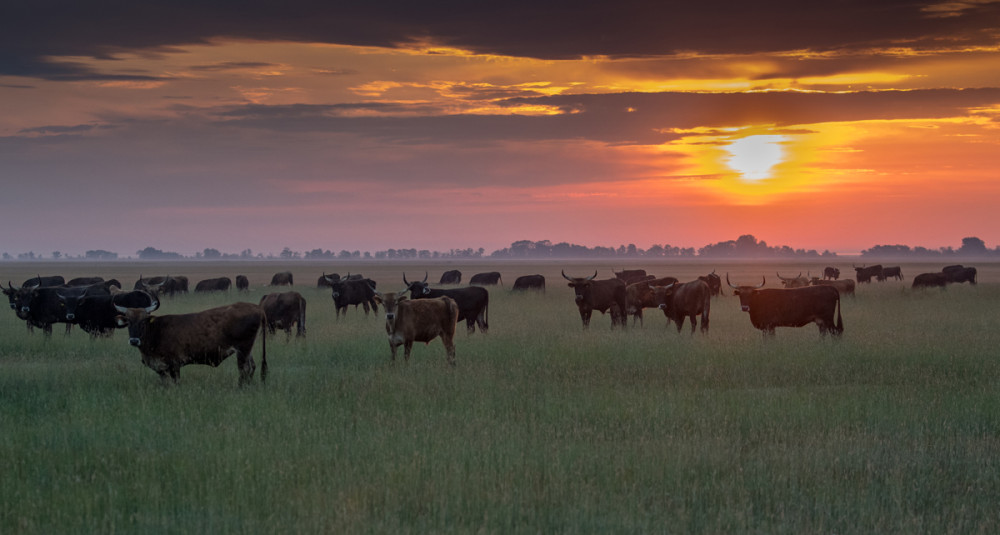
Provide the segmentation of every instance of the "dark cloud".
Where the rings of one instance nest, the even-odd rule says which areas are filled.
[[[273,67],[277,66],[276,64],[263,62],[223,62],[209,65],[201,65],[191,66],[190,69],[195,71],[212,72],[246,69],[258,69],[268,67]]]
[[[885,46],[967,46],[996,43],[995,29],[1000,26],[1000,3],[847,0],[834,3],[792,0],[709,2],[649,2],[645,0],[525,2],[468,2],[457,5],[406,1],[341,3],[316,0],[289,0],[282,3],[186,0],[171,2],[41,0],[7,4],[0,27],[0,73],[51,79],[80,79],[98,75],[79,65],[54,62],[51,57],[70,56],[112,57],[123,51],[155,52],[174,46],[209,42],[221,38],[318,42],[372,46],[390,46],[422,40],[489,53],[551,59],[601,55],[639,57],[692,51],[710,54],[768,52],[809,49],[814,51],[859,50]]]

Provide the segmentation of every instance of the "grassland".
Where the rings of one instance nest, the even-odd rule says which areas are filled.
[[[773,340],[760,336],[731,295],[713,301],[711,332],[706,336],[666,328],[662,314],[648,310],[644,327],[612,332],[609,317],[598,315],[585,333],[560,271],[609,275],[611,266],[591,264],[256,264],[192,263],[167,264],[54,264],[0,266],[15,285],[36,273],[117,277],[130,287],[139,274],[186,274],[192,279],[243,273],[251,278],[252,292],[181,296],[164,302],[157,314],[189,312],[238,300],[258,302],[272,273],[290,268],[309,306],[305,339],[268,338],[269,382],[238,388],[236,362],[182,368],[179,385],[164,387],[120,331],[110,338],[92,340],[79,331],[46,340],[8,312],[0,318],[0,533],[804,533],[996,533],[1000,527],[996,506],[1000,487],[1000,265],[980,265],[980,285],[915,292],[908,287],[915,273],[940,269],[940,265],[902,264],[907,281],[865,285],[843,302],[844,336],[822,338],[815,327],[779,329]],[[391,363],[381,318],[353,310],[337,322],[328,292],[313,287],[321,271],[363,271],[385,291],[399,290],[403,268],[411,279],[455,268],[471,273],[499,269],[508,288],[519,274],[543,273],[550,287],[544,295],[515,295],[501,288],[491,290],[490,333],[456,337],[458,367],[448,367],[440,341],[415,347],[410,363]],[[712,265],[693,262],[645,265],[652,273],[688,279],[715,269],[744,283],[817,268],[821,265],[748,264]]]

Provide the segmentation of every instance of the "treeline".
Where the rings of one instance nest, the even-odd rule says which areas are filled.
[[[736,239],[715,243],[697,249],[672,246],[668,244],[655,244],[645,250],[632,244],[609,247],[601,246],[591,247],[563,242],[520,240],[507,247],[487,254],[484,248],[451,249],[446,252],[412,248],[389,249],[374,252],[341,250],[336,252],[319,248],[299,253],[286,246],[279,255],[256,253],[248,248],[236,254],[224,253],[211,247],[189,256],[149,247],[135,252],[140,260],[178,260],[182,259],[225,260],[275,259],[282,260],[422,260],[494,258],[501,259],[630,258],[835,258],[838,254],[825,250],[821,253],[815,250],[797,249],[787,246],[771,246],[751,235],[743,235]],[[1000,257],[1000,246],[990,250],[983,241],[976,237],[965,237],[960,248],[944,247],[933,249],[903,245],[880,245],[861,251],[862,257],[926,257],[930,258],[965,257]],[[114,260],[119,258],[118,253],[102,250],[89,250],[81,257],[71,257],[58,252],[52,252],[51,259],[81,258],[91,260]],[[7,253],[2,254],[3,260],[41,260],[47,257],[30,252],[13,256]]]

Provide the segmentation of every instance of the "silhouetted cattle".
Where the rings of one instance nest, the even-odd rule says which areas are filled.
[[[856,286],[855,281],[851,279],[835,280],[819,279],[814,277],[811,281],[811,285],[828,285],[836,288],[841,295],[849,295],[854,296]]]
[[[127,308],[144,308],[150,306],[155,299],[149,294],[141,290],[119,292],[112,294],[98,294],[92,295],[88,293],[76,299],[72,298],[64,299],[67,311],[73,313],[75,323],[92,337],[111,335],[117,327],[116,318],[118,314],[115,305]]]
[[[612,327],[619,326],[626,328],[627,293],[625,280],[618,278],[595,281],[597,270],[591,277],[568,277],[563,270],[561,275],[569,281],[569,286],[574,289],[575,299],[583,325],[584,329],[588,328],[593,310],[598,310],[603,314],[610,310]]]
[[[823,278],[829,280],[838,280],[840,275],[840,269],[833,267],[824,267],[824,273]]]
[[[654,301],[659,308],[664,311],[665,315],[676,323],[678,332],[680,332],[686,317],[690,318],[692,335],[697,327],[697,316],[701,314],[701,333],[707,333],[709,329],[709,318],[712,294],[710,288],[706,282],[701,279],[685,283],[675,283],[664,286],[650,286]]]
[[[645,281],[655,277],[649,276],[644,269],[636,269],[632,270],[623,270],[619,272],[613,272],[616,278],[623,281],[627,285],[637,282]]]
[[[500,272],[492,272],[478,273],[472,276],[469,282],[472,285],[477,285],[482,286],[502,284]]]
[[[515,291],[536,290],[545,291],[545,276],[538,274],[533,275],[526,275],[520,276],[514,281],[513,290]]]
[[[150,306],[129,308],[116,305],[116,309],[119,313],[116,320],[119,327],[128,327],[129,343],[140,350],[144,364],[158,373],[165,382],[169,378],[176,382],[179,378],[180,367],[190,364],[204,364],[216,367],[228,357],[235,353],[240,373],[239,384],[243,385],[251,382],[256,366],[251,352],[259,330],[264,326],[265,316],[260,307],[250,303],[238,303],[189,314],[154,316],[150,314],[160,306],[156,298]],[[261,383],[265,381],[267,372],[266,349],[266,331],[261,336]]]
[[[870,283],[873,276],[878,280],[882,279],[882,265],[874,265],[866,267],[864,266],[860,267],[854,266],[856,273],[856,279],[858,283]]]
[[[458,321],[466,320],[467,326],[467,334],[475,333],[475,328],[478,324],[480,332],[487,333],[489,327],[488,322],[489,292],[483,287],[476,286],[448,289],[432,289],[427,283],[427,273],[422,281],[408,282],[404,273],[403,280],[411,299],[435,298],[445,296],[454,300],[458,307]]]
[[[338,320],[342,312],[346,318],[346,310],[349,305],[362,306],[367,316],[370,308],[373,312],[378,313],[378,307],[375,298],[375,283],[369,279],[353,279],[349,277],[336,280],[328,279],[331,289],[331,295],[335,305],[335,313]]]
[[[783,277],[778,273],[776,272],[777,277],[781,280],[784,288],[794,288],[805,287],[810,285],[810,278],[802,276],[801,271],[797,277]]]
[[[944,287],[951,281],[945,272],[937,272],[935,273],[923,273],[918,275],[913,279],[912,288],[915,289],[919,288]]]
[[[975,267],[965,267],[961,265],[952,265],[950,266],[945,266],[942,271],[948,279],[949,282],[958,283],[968,282],[973,285],[977,284],[977,271]]]
[[[712,272],[704,276],[699,276],[698,279],[703,281],[709,286],[710,292],[712,296],[719,296],[721,293],[721,277],[716,274],[715,269]]]
[[[450,270],[443,273],[440,279],[439,284],[460,284],[462,276],[461,271],[457,270]]]
[[[270,284],[272,286],[277,286],[286,285],[290,286],[293,285],[293,276],[291,272],[286,271],[282,272],[275,273],[272,277]]]
[[[248,278],[244,275],[237,275],[235,278],[235,283],[237,291],[245,291],[249,290],[249,282]]]
[[[198,282],[195,287],[195,292],[203,292],[228,291],[232,285],[232,280],[227,277],[220,277],[216,278],[206,279]]]
[[[386,316],[386,330],[391,351],[391,360],[395,360],[398,346],[404,345],[404,360],[408,362],[414,342],[429,342],[440,336],[446,350],[447,362],[452,366],[456,365],[455,354],[454,337],[459,314],[459,309],[456,301],[446,296],[409,300],[404,291],[399,293],[388,292],[384,294],[377,293],[376,298],[383,306]]]
[[[897,266],[892,266],[890,267],[883,267],[880,279],[877,280],[882,281],[886,280],[891,277],[899,280],[903,280],[903,275],[901,271],[901,267]]]
[[[304,336],[306,332],[305,320],[306,316],[306,301],[302,295],[297,292],[290,291],[281,293],[271,293],[262,297],[259,304],[266,317],[266,325],[270,334],[274,334],[277,328],[283,329],[286,333],[286,340],[290,338],[292,325],[296,325],[296,336]]]
[[[811,286],[802,288],[763,289],[764,281],[758,286],[736,286],[730,282],[727,273],[727,284],[734,289],[734,294],[740,298],[741,309],[749,314],[752,325],[767,334],[774,335],[776,326],[800,327],[812,323],[817,323],[821,334],[825,335],[828,331],[835,335],[840,335],[844,331],[840,308],[840,295],[837,289],[828,285]],[[834,322],[834,312],[836,312],[836,322]]]

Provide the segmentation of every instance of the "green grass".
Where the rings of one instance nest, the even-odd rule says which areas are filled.
[[[50,341],[28,332],[12,313],[0,314],[0,533],[184,532],[407,533],[417,532],[648,533],[806,533],[991,533],[1000,528],[995,496],[1000,495],[1000,354],[1000,285],[991,282],[913,293],[906,282],[865,286],[843,303],[844,336],[822,338],[814,326],[781,329],[769,340],[753,329],[733,296],[715,299],[708,336],[665,328],[662,313],[647,310],[645,327],[612,332],[608,316],[596,315],[586,333],[556,266],[544,268],[550,285],[546,295],[515,295],[491,289],[490,334],[467,336],[459,326],[456,368],[448,367],[440,341],[415,346],[410,362],[390,362],[381,318],[350,309],[347,318],[335,321],[329,295],[306,284],[296,287],[308,300],[307,338],[286,340],[283,332],[268,339],[269,382],[238,389],[236,362],[182,368],[179,385],[164,387],[120,331],[109,339],[91,340],[78,330],[66,338],[58,325]],[[238,300],[258,301],[265,288],[246,295],[192,295],[166,300],[157,315],[198,310]],[[380,287],[392,287],[390,274],[379,274]],[[675,268],[700,273],[701,265]]]

